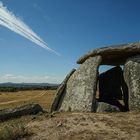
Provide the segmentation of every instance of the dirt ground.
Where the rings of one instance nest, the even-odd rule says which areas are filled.
[[[140,140],[140,112],[127,112],[125,113],[59,113],[51,115],[46,115],[48,114],[38,117],[40,118],[33,118],[33,120],[28,123],[27,126],[29,129],[33,134],[32,136],[24,139],[25,140],[129,140]]]

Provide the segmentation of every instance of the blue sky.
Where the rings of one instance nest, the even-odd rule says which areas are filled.
[[[0,0],[7,9],[20,19],[26,24],[42,39],[48,44],[48,47],[60,53],[62,55],[57,57],[57,55],[40,47],[34,43],[23,37],[0,25],[0,82],[44,82],[57,83],[61,82],[67,73],[73,68],[79,67],[77,66],[76,61],[80,56],[93,49],[110,45],[126,43],[140,41],[140,7],[139,9],[140,1],[138,0],[19,0]],[[104,67],[100,70],[103,70],[107,67]]]

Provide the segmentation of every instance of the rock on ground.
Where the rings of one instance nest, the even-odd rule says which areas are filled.
[[[43,111],[40,105],[38,104],[28,104],[26,105],[21,106],[11,109],[6,109],[0,110],[0,120],[3,121],[8,119],[15,118],[26,115],[37,114],[39,112]]]
[[[101,102],[97,102],[97,106],[96,104],[97,107],[96,112],[119,112],[120,110],[118,107],[111,105],[107,103]]]

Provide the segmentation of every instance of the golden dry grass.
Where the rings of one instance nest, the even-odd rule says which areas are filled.
[[[61,139],[74,140],[81,139],[85,140],[89,139],[94,140],[129,140],[127,139],[135,140],[139,140],[140,136],[140,112],[128,112],[122,113],[124,112],[116,113],[90,113],[70,112],[67,112],[63,113],[52,113],[54,114],[43,113],[36,115],[24,116],[20,118],[12,119],[5,122],[0,122],[0,130],[6,126],[12,123],[13,124],[19,124],[24,121],[25,127],[29,130],[32,135],[31,135],[22,139],[23,140],[27,139],[32,140],[56,140]],[[49,109],[55,95],[55,90],[43,90],[45,91],[40,90],[36,90],[34,91],[23,91],[12,93],[0,93],[0,106],[1,108],[12,107],[27,103],[33,102],[38,103],[44,108]],[[4,132],[7,134],[7,131]],[[22,134],[20,133],[15,133],[18,134]],[[21,132],[23,131],[18,131]]]
[[[0,92],[0,109],[7,108],[11,108],[21,105],[29,103],[36,103],[40,104],[43,108],[48,109],[49,109],[51,105],[55,94],[55,90],[33,90],[31,91],[26,91],[12,92],[8,93],[10,92]]]

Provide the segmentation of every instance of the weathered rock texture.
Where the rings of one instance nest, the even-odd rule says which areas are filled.
[[[38,104],[29,104],[25,105],[11,109],[6,109],[0,110],[0,120],[4,121],[5,120],[13,118],[16,118],[21,116],[26,115],[36,114],[43,111],[40,105]]]
[[[81,64],[90,57],[97,56],[95,55],[100,55],[102,56],[102,60],[101,65],[120,65],[125,63],[127,58],[131,57],[132,56],[136,55],[140,53],[140,42],[136,43],[134,43],[119,45],[106,47],[97,49],[89,52],[81,57],[77,62],[79,64]]]
[[[72,69],[71,71],[66,77],[57,90],[55,98],[51,107],[51,112],[54,111],[58,111],[62,103],[63,99],[65,95],[65,90],[67,82],[70,77],[76,70],[77,69]]]
[[[96,105],[96,112],[118,112],[121,110],[117,107],[104,102],[97,102]]]
[[[128,87],[129,95],[129,106],[130,110],[140,110],[140,54],[139,56],[135,56],[128,59],[124,67],[124,77]]]
[[[126,64],[124,70],[125,81],[124,82],[123,71],[121,70],[116,73],[111,74],[112,70],[110,70],[111,72],[99,76],[99,81],[100,91],[99,98],[98,102],[105,102],[111,105],[115,105],[122,111],[129,111],[128,102],[128,97],[129,101],[130,110],[135,109],[140,109],[140,42],[136,42],[138,43],[134,43],[112,46],[97,49],[90,52],[81,57],[76,63],[81,64],[77,71],[73,70],[66,78],[59,88],[55,99],[52,105],[51,111],[91,111],[96,111],[96,92],[98,77],[98,69],[99,65],[113,65],[117,66]],[[118,99],[123,99],[124,105],[119,103]],[[128,96],[129,93],[129,97]]]
[[[85,112],[91,111],[95,111],[95,99],[97,82],[98,72],[98,67],[100,64],[102,59],[101,56],[94,56],[96,57],[92,57],[87,60],[80,66],[78,70],[76,70],[72,76],[68,80],[65,92],[66,92],[62,104],[60,108],[60,111],[87,111]]]

